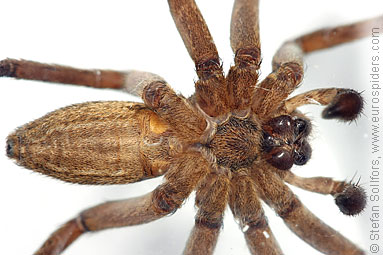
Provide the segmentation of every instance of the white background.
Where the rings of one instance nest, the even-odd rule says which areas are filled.
[[[193,92],[193,82],[196,78],[194,66],[185,49],[170,16],[166,1],[143,0],[139,1],[32,1],[22,0],[18,1],[2,1],[0,12],[0,58],[21,58],[43,62],[60,64],[83,68],[104,68],[120,70],[135,69],[157,73],[163,77],[178,91],[189,97]],[[135,184],[116,186],[83,186],[64,183],[19,167],[5,156],[5,137],[15,128],[60,107],[75,103],[99,100],[140,100],[125,94],[112,91],[0,78],[0,108],[1,114],[0,139],[2,144],[0,154],[0,254],[26,255],[34,252],[50,233],[81,210],[104,201],[136,196],[150,191],[160,183],[160,179]],[[272,55],[283,41],[315,29],[347,23],[378,15],[383,9],[382,0],[368,1],[327,0],[317,1],[262,1],[260,7],[260,20],[263,63],[262,78],[269,74]],[[365,114],[355,123],[347,124],[319,119],[321,107],[315,106],[303,108],[315,120],[312,143],[313,155],[307,166],[294,168],[295,173],[302,176],[330,176],[341,180],[346,179],[350,180],[355,173],[363,178],[361,182],[367,185],[367,172],[370,166],[368,158],[370,141],[368,115],[371,104],[367,104]],[[192,196],[174,215],[143,226],[130,227],[85,235],[66,250],[66,255],[83,254],[181,254],[194,220],[194,200]],[[305,80],[299,90],[304,91],[319,87],[349,87],[360,91],[365,90],[366,102],[369,103],[369,87],[367,71],[370,66],[370,39],[365,40],[312,54],[306,58]],[[357,217],[344,217],[333,202],[332,197],[319,195],[293,188],[307,207],[323,220],[362,247],[367,248],[367,214]],[[229,46],[229,29],[232,1],[196,1],[207,22],[223,61],[225,71],[232,63],[233,55]],[[286,254],[319,254],[288,230],[274,212],[266,208],[270,225],[282,248]],[[242,234],[233,219],[231,213],[227,211],[223,229],[218,242],[215,254],[249,254]]]

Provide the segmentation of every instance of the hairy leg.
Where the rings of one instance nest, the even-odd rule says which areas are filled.
[[[231,180],[229,202],[230,207],[233,213],[234,217],[238,219],[241,227],[244,232],[247,244],[252,254],[257,255],[267,254],[274,255],[283,254],[269,226],[257,194],[254,183],[250,176],[249,176],[240,172],[234,174]]]
[[[363,99],[359,93],[351,89],[335,88],[330,88],[326,89],[318,89],[309,91],[295,96],[285,101],[281,107],[279,111],[282,114],[290,114],[298,108],[298,107],[309,104],[316,104],[328,106],[322,111],[322,117],[328,119],[332,119],[334,118],[346,121],[354,120],[359,116],[363,109]]]
[[[253,101],[252,109],[261,116],[270,116],[281,106],[283,102],[295,88],[299,85],[302,80],[304,72],[303,67],[303,58],[304,54],[317,50],[324,49],[364,37],[370,34],[372,26],[379,26],[383,21],[383,15],[372,19],[348,25],[327,29],[319,30],[299,37],[294,40],[284,43],[274,56],[272,64],[273,68],[273,72],[266,77],[259,85],[255,93]],[[281,102],[281,104],[274,104],[275,100]]]
[[[46,64],[25,60],[6,59],[1,61],[0,62],[0,77],[13,77],[19,79],[35,80],[40,81],[60,83],[65,84],[80,85],[99,88],[121,89],[133,95],[140,97],[145,86],[155,81],[164,81],[164,79],[158,75],[146,72],[132,70],[124,72],[108,70],[94,70],[78,69],[70,67],[52,64]]]
[[[196,204],[199,209],[195,221],[195,225],[193,228],[184,251],[184,255],[209,255],[213,254],[222,224],[224,210],[225,210],[228,198],[229,186],[229,179],[225,176],[210,172],[197,188],[196,199]]]
[[[65,224],[53,233],[35,254],[36,255],[58,255],[64,250],[82,234],[86,232],[99,230],[109,228],[141,224],[158,219],[166,215],[156,208],[153,202],[153,197],[152,193],[150,193],[141,197],[118,201],[108,202],[89,209],[83,212],[78,216]]]
[[[156,114],[169,123],[174,131],[179,134],[179,138],[193,142],[193,139],[198,140],[207,126],[207,124],[201,113],[196,108],[192,106],[189,100],[187,100],[182,96],[177,94],[164,82],[154,82],[145,87],[142,96],[145,104],[153,110]]]
[[[86,232],[98,231],[104,229],[136,225],[147,223],[158,219],[164,216],[174,212],[181,206],[185,198],[187,198],[198,183],[207,173],[208,169],[207,163],[202,159],[198,153],[193,153],[184,156],[175,160],[166,175],[166,181],[152,192],[140,197],[117,201],[107,202],[81,212],[75,219],[72,219],[51,235],[48,239],[34,255],[58,255],[82,234]]]
[[[284,180],[288,183],[303,189],[313,192],[324,194],[328,194],[332,195],[335,199],[335,203],[339,208],[341,212],[347,215],[355,215],[361,212],[365,208],[366,204],[366,195],[364,190],[359,185],[359,181],[353,184],[352,180],[348,182],[344,181],[336,181],[331,178],[325,177],[315,177],[307,178],[296,176],[292,172],[288,171],[284,177]]]
[[[232,108],[240,110],[248,108],[250,106],[258,78],[258,70],[260,66],[261,58],[259,31],[259,4],[258,0],[237,0],[234,4],[232,15],[230,40],[232,49],[235,54],[235,66],[231,67],[227,77],[228,87],[231,94]]]
[[[228,112],[229,97],[226,90],[226,85],[220,60],[217,50],[207,26],[194,0],[168,0],[170,10],[177,28],[191,57],[194,61],[199,79],[196,84],[196,101],[202,109],[210,116],[216,116]]]
[[[284,221],[287,226],[298,236],[316,249],[326,254],[338,254],[350,255],[365,254],[358,247],[339,233],[327,225],[309,211],[283,182],[278,175],[276,175],[272,169],[261,165],[256,165],[252,170],[251,174],[254,179],[257,190],[262,196],[266,203],[271,206]]]
[[[371,35],[371,28],[376,27],[381,27],[383,23],[383,16],[379,16],[373,18],[355,23],[337,27],[318,30],[299,37],[294,40],[302,49],[306,53],[335,46],[337,45],[355,40]]]
[[[278,50],[273,59],[273,72],[266,77],[257,87],[255,93],[252,103],[252,108],[254,112],[258,114],[262,119],[272,115],[279,108],[282,103],[295,89],[299,85],[303,78],[303,53],[298,44],[292,43],[285,44]]]

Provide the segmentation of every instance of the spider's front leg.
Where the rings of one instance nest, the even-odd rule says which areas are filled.
[[[80,213],[78,217],[68,222],[50,236],[49,238],[34,255],[58,255],[82,234],[88,232],[99,231],[104,229],[136,225],[147,223],[158,219],[164,216],[174,212],[181,206],[185,198],[187,198],[198,183],[208,172],[208,167],[206,161],[202,159],[199,153],[189,153],[173,160],[172,165],[166,176],[166,181],[152,192],[141,197],[133,198],[125,200],[108,202],[86,210]]]

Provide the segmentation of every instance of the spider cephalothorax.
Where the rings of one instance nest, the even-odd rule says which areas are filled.
[[[347,215],[356,215],[364,209],[367,197],[359,184],[324,177],[302,178],[289,171],[294,164],[298,166],[306,164],[312,153],[308,140],[312,128],[310,120],[297,109],[302,105],[315,104],[326,106],[322,114],[324,118],[351,121],[359,116],[363,107],[363,100],[357,91],[339,88],[316,89],[291,97],[291,93],[298,87],[304,77],[303,58],[305,54],[347,42],[368,35],[368,28],[383,23],[380,17],[345,26],[317,31],[284,43],[273,58],[272,71],[262,82],[258,81],[261,58],[257,0],[236,0],[233,9],[231,28],[231,46],[235,55],[234,64],[225,76],[214,43],[202,16],[193,0],[168,0],[174,20],[189,53],[194,62],[199,80],[195,84],[195,94],[189,98],[176,94],[162,77],[150,73],[135,71],[122,72],[103,70],[81,70],[68,67],[47,65],[29,61],[8,59],[0,61],[0,75],[28,79],[83,85],[99,88],[122,89],[143,99],[143,103],[119,102],[92,102],[74,105],[59,109],[21,127],[8,136],[6,148],[8,156],[24,167],[70,182],[84,184],[118,184],[135,182],[164,175],[164,182],[148,194],[126,200],[107,202],[86,210],[54,232],[35,254],[54,255],[59,254],[83,233],[111,228],[148,223],[175,212],[192,192],[196,190],[196,205],[198,209],[194,226],[184,252],[188,255],[212,255],[221,228],[225,209],[229,207],[242,228],[251,254],[283,254],[268,224],[260,201],[262,200],[276,212],[293,232],[316,249],[327,254],[355,255],[364,253],[357,246],[320,220],[305,207],[285,182],[310,191],[332,195],[341,212]]]
[[[227,167],[232,170],[236,170],[240,168],[247,167],[251,165],[253,161],[260,158],[261,130],[259,123],[249,118],[245,118],[243,119],[235,117],[230,117],[229,119],[217,126],[213,139],[206,146],[211,149],[212,154],[216,157],[217,163],[220,166]]]

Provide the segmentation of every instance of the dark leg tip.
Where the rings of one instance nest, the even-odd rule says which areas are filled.
[[[338,91],[338,95],[334,99],[332,103],[322,112],[322,117],[325,119],[337,119],[345,121],[350,121],[354,120],[359,116],[362,111],[363,107],[363,99],[359,93],[353,90],[349,89]]]
[[[336,204],[339,208],[342,213],[346,215],[354,216],[362,212],[366,205],[366,193],[361,187],[354,184],[349,185],[351,186],[346,187],[344,191],[341,193],[335,195],[335,202]]]
[[[6,147],[6,153],[8,157],[13,158],[14,154],[14,142],[11,140],[7,140]]]
[[[18,160],[20,155],[19,148],[19,139],[16,134],[12,134],[8,136],[6,142],[6,155],[10,158],[16,159]]]
[[[12,59],[7,59],[0,61],[0,77],[15,77],[15,66]]]

